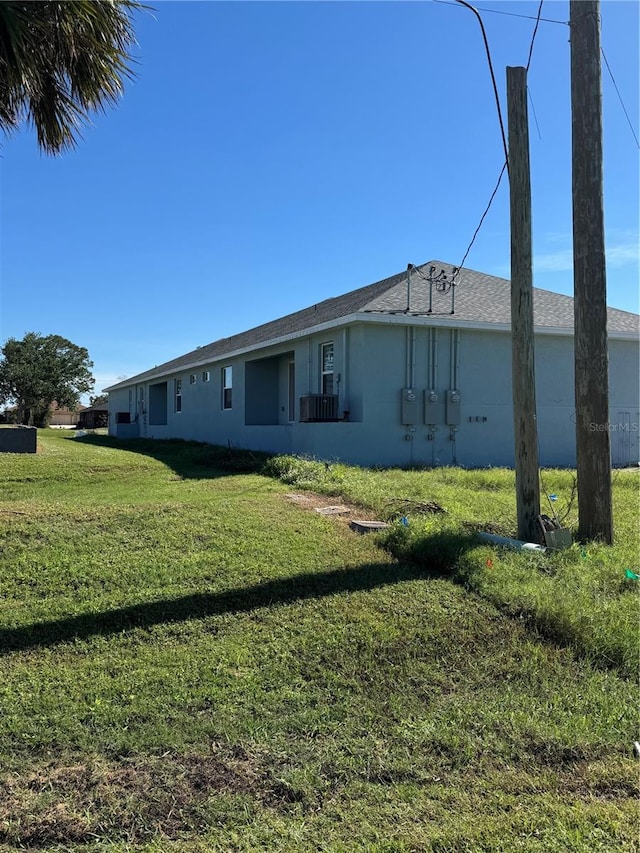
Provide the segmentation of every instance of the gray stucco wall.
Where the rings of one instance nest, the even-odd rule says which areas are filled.
[[[248,366],[243,357],[194,368],[195,382],[190,383],[190,372],[175,373],[154,382],[167,382],[166,425],[146,407],[157,405],[159,396],[147,388],[141,405],[139,388],[133,386],[130,403],[128,389],[110,393],[110,430],[115,434],[115,411],[129,411],[142,436],[157,438],[175,437],[277,452],[297,453],[367,465],[417,465],[512,466],[514,450],[511,397],[511,335],[507,332],[471,330],[431,329],[423,323],[408,327],[403,323],[366,323],[315,335],[251,354]],[[573,341],[568,335],[536,335],[536,387],[541,465],[546,466],[570,466],[575,464],[573,368]],[[629,423],[629,428],[611,436],[615,464],[638,462],[638,341],[615,341],[610,342],[610,376],[611,422]],[[334,343],[334,386],[339,398],[339,412],[349,411],[349,419],[334,423],[299,423],[299,396],[321,392],[321,344]],[[233,372],[232,409],[222,409],[222,368],[229,365]],[[460,396],[458,424],[447,423],[446,393],[455,389]],[[295,421],[289,422],[289,362],[295,362]],[[424,399],[433,384],[440,400],[428,417],[433,427],[426,422]],[[416,400],[409,418],[402,406],[403,389],[412,387]],[[175,411],[174,379],[182,378],[182,412]],[[203,371],[209,371],[209,380],[204,382]]]

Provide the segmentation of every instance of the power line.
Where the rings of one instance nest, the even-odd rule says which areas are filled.
[[[532,58],[534,45],[541,18],[541,14],[544,0],[540,0],[537,14],[536,21],[531,40],[528,57],[526,68],[527,76],[530,68]],[[541,139],[541,135],[531,91],[527,83],[527,90],[532,109],[539,138]]]
[[[601,53],[612,80],[615,89],[621,104],[628,123],[637,146],[640,150],[640,144],[638,140],[620,92],[609,64],[603,49],[601,47]]]
[[[500,172],[499,177],[483,214],[469,244],[462,260],[454,277],[454,283],[458,273],[462,269],[472,247],[487,215],[490,209],[494,199],[497,193],[505,171],[507,168],[507,162],[505,161]]]
[[[536,112],[535,107],[530,88],[527,85],[527,90],[532,109],[533,114],[538,134],[540,141],[542,138]]]
[[[463,266],[480,231],[500,186],[505,170],[508,170],[508,149],[506,142],[500,107],[487,38],[481,18],[476,9],[463,0],[455,0],[459,3],[474,11],[480,23],[487,53],[497,103],[505,153],[505,161],[500,172],[497,182],[461,262],[454,274],[452,284],[455,285],[455,280],[460,270]],[[531,63],[535,41],[539,25],[542,19],[541,14],[544,0],[540,1],[535,19],[530,16],[517,16],[530,18],[536,20],[529,49],[528,59],[526,68],[528,72]],[[540,132],[534,107],[534,114],[539,135]],[[435,2],[444,2],[447,0],[435,0]],[[533,107],[533,101],[529,92],[530,99]],[[494,10],[482,10],[486,11],[496,11]]]
[[[494,92],[501,132],[505,157],[505,165],[508,170],[508,150],[498,91],[488,40],[482,19],[476,8],[464,0],[456,0],[456,3],[464,6],[469,9],[475,14],[480,26],[483,38]]]
[[[542,8],[544,0],[540,0],[538,11],[530,45],[528,59],[526,67],[527,73],[529,70],[532,57],[535,40],[539,25]]]
[[[502,10],[490,9],[482,7],[476,7],[479,11],[510,16],[520,18],[532,20],[539,20],[543,22],[553,23],[557,24],[568,25],[568,22],[555,19],[543,18],[538,18],[535,16],[519,14],[520,13],[507,12]],[[433,0],[433,2],[439,3],[445,5],[456,5],[456,3],[449,0]]]

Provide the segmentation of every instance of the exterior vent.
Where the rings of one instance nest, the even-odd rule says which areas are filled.
[[[338,395],[314,394],[300,397],[300,422],[313,422],[334,421],[338,420]]]

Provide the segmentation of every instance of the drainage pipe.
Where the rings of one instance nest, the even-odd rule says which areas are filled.
[[[477,537],[483,541],[492,544],[507,547],[514,550],[533,551],[541,553],[546,553],[547,547],[534,543],[530,543],[497,535],[484,532],[478,532]]]

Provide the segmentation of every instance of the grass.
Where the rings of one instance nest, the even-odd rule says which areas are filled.
[[[522,618],[551,640],[571,645],[575,651],[601,666],[613,667],[629,677],[637,676],[640,654],[638,581],[627,579],[626,569],[640,575],[640,541],[640,471],[614,471],[614,508],[616,539],[613,548],[596,542],[574,545],[568,550],[541,555],[481,544],[474,535],[478,529],[516,538],[515,516],[514,473],[504,469],[466,470],[446,468],[416,471],[389,470],[374,471],[281,455],[268,461],[267,469],[285,482],[327,494],[340,495],[355,503],[372,508],[385,520],[397,520],[382,542],[399,559],[414,561],[428,569],[444,572],[515,617]],[[548,470],[542,473],[542,495],[557,494],[557,502],[550,502],[545,511],[557,514],[565,526],[577,528],[574,471]],[[397,523],[398,516],[404,516],[404,523]],[[439,508],[444,512],[427,511]]]
[[[397,561],[371,537],[358,537],[333,520],[303,510],[285,498],[291,486],[259,473],[265,459],[181,442],[118,444],[102,437],[74,438],[45,430],[37,456],[0,456],[0,610],[0,850],[34,849],[88,853],[238,851],[456,851],[619,851],[637,849],[637,772],[630,745],[637,737],[636,685],[621,669],[603,668],[532,631],[529,620],[512,618],[490,599],[444,575],[445,567]],[[449,512],[438,517],[444,536],[456,493],[460,519],[483,523],[478,492],[490,490],[491,474],[469,499],[451,471],[442,471],[442,491],[409,484],[410,472],[372,472],[323,466],[302,472],[311,486],[382,510],[391,498],[438,500]],[[402,527],[413,537],[420,517],[409,515],[410,526],[391,528],[409,556],[413,546],[396,532]],[[490,492],[507,502],[507,486]]]

